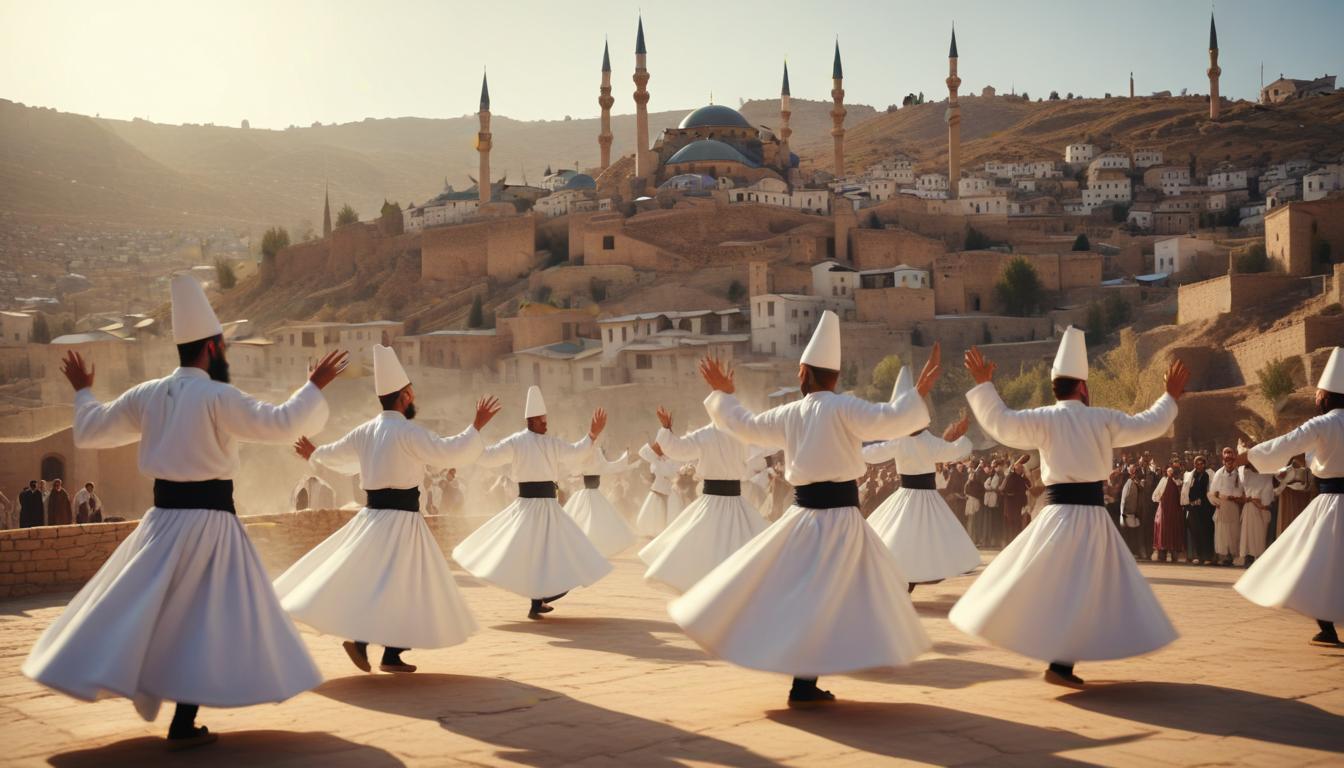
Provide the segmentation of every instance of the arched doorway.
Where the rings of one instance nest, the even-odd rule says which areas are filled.
[[[46,456],[41,460],[40,469],[40,479],[48,481],[56,479],[68,480],[65,476],[65,471],[66,467],[64,458],[58,454],[51,454]]]

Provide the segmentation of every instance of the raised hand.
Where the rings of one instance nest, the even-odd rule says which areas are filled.
[[[1165,377],[1166,392],[1174,399],[1179,400],[1184,392],[1190,376],[1190,372],[1187,366],[1179,359],[1173,359]]]
[[[664,407],[660,406],[657,410],[657,417],[662,427],[666,428],[670,430],[672,427],[672,418],[670,412]]]
[[[478,432],[500,411],[501,407],[497,398],[491,396],[480,398],[476,406],[476,412],[473,426]]]
[[[86,368],[82,358],[76,351],[70,350],[66,355],[62,363],[61,370],[76,392],[92,386],[94,382],[95,372],[95,366],[90,365]]]
[[[326,354],[310,372],[309,381],[313,383],[318,389],[322,389],[338,376],[345,371],[349,363],[349,353],[343,350],[335,350]]]
[[[306,461],[310,459],[317,447],[305,436],[301,436],[299,440],[295,442],[293,446],[297,454]]]
[[[976,384],[981,384],[991,381],[998,365],[984,357],[977,347],[973,346],[965,352],[964,361],[965,366]]]
[[[699,363],[699,369],[702,376],[711,389],[729,394],[734,393],[735,389],[733,372],[720,361],[713,357],[707,356]]]
[[[954,442],[967,433],[969,425],[969,414],[963,410],[960,419],[947,427],[943,434],[943,439],[948,442]]]
[[[941,355],[940,344],[935,342],[931,351],[930,356],[924,365],[916,385],[916,389],[922,397],[927,397],[931,391],[941,371]]]
[[[604,429],[607,421],[607,414],[603,408],[597,408],[593,414],[590,426],[589,439],[596,440],[600,435]]]

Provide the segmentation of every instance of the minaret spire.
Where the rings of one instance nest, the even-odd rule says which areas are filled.
[[[1219,120],[1221,109],[1219,90],[1219,78],[1221,74],[1221,69],[1218,64],[1218,45],[1215,21],[1211,11],[1210,22],[1209,45],[1209,55],[1210,65],[1207,71],[1210,86],[1209,95],[1209,120]]]
[[[329,199],[329,184],[324,185],[324,202],[323,225],[323,237],[326,238],[330,236],[332,232],[332,223]]]
[[[791,113],[791,98],[787,63],[786,59],[783,68],[783,78],[781,87],[780,106],[780,122],[779,139],[780,165],[783,169],[785,179],[789,181],[792,171],[789,141],[792,131],[789,124]]]
[[[610,113],[611,108],[614,104],[614,99],[611,94],[611,72],[608,43],[604,40],[604,49],[601,73],[601,83],[599,91],[599,105],[601,109],[600,130],[598,137],[600,152],[600,169],[605,170],[610,164],[610,155],[613,138]]]
[[[486,74],[483,72],[480,108],[478,115],[479,125],[476,147],[479,154],[478,189],[478,199],[481,206],[491,201],[492,190],[490,178],[489,154],[492,146],[492,135],[490,129],[490,104]]]
[[[834,144],[834,173],[837,178],[845,175],[844,154],[844,120],[847,113],[843,103],[844,94],[843,83],[843,72],[837,35],[834,53],[832,78],[833,86],[831,92],[833,106],[830,112],[833,124],[831,132]]]
[[[636,112],[635,177],[651,180],[654,172],[654,165],[649,147],[649,130],[647,106],[649,99],[647,85],[649,78],[646,59],[647,53],[641,15],[638,22],[636,46],[636,65],[633,78],[636,88],[634,95]]]
[[[948,198],[953,199],[957,197],[960,176],[960,108],[958,98],[958,91],[961,81],[958,75],[958,55],[955,36],[955,28],[953,24],[951,44],[949,51],[949,75],[946,81],[949,93],[945,118],[948,125]]]

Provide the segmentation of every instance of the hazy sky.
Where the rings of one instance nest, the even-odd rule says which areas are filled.
[[[634,2],[486,0],[476,2],[236,0],[225,2],[0,0],[0,98],[103,117],[144,117],[161,122],[209,122],[270,128],[399,116],[448,117],[476,111],[482,67],[489,67],[493,113],[523,119],[595,116],[603,34],[610,35],[616,113],[633,112],[631,75],[637,6]],[[1208,2],[1180,0],[1017,0],[766,2],[738,0],[646,0],[643,4],[653,110],[694,107],[710,100],[736,106],[738,99],[777,96],[782,59],[789,58],[794,97],[829,99],[832,45],[838,34],[845,67],[847,100],[884,107],[912,91],[942,98],[950,24],[957,22],[963,94],[988,85],[1044,96],[1052,89],[1095,96],[1125,93],[1131,68],[1140,94],[1158,90],[1206,92]],[[1344,74],[1344,0],[1220,0],[1217,5],[1223,95],[1233,98],[1255,98],[1262,61],[1266,79]]]

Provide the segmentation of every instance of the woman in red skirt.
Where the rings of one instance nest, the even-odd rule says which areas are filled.
[[[1153,497],[1158,506],[1154,530],[1154,547],[1157,561],[1175,562],[1178,555],[1184,554],[1184,512],[1181,505],[1180,490],[1184,474],[1180,460],[1174,458],[1165,475],[1156,488]]]

